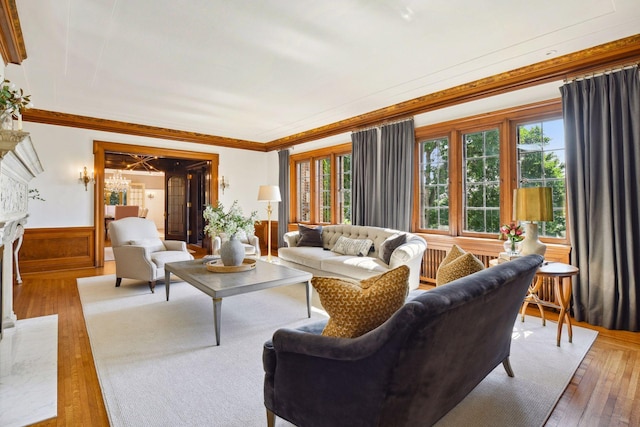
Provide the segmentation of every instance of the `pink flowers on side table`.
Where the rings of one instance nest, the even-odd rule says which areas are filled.
[[[514,255],[519,252],[516,243],[522,241],[524,238],[523,232],[524,233],[523,227],[514,223],[509,224],[505,224],[500,227],[500,234],[499,238],[502,239],[508,240],[508,242],[505,242],[505,249],[510,255]]]

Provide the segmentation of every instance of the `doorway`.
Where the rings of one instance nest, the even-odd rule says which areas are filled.
[[[124,169],[137,161],[140,167],[140,158],[157,160],[153,167],[164,169],[165,177],[165,238],[177,239],[207,247],[208,243],[202,233],[192,230],[202,230],[202,211],[207,204],[215,203],[218,199],[218,174],[219,154],[205,153],[98,141],[94,141],[94,167],[96,182],[96,189],[94,201],[95,241],[96,252],[95,266],[104,266],[105,227],[100,226],[105,223],[104,195],[105,191],[105,169]],[[146,165],[152,165],[151,160],[146,160]]]

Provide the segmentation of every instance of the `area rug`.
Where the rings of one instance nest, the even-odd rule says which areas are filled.
[[[293,285],[225,298],[222,305],[221,346],[215,346],[212,299],[184,282],[172,282],[171,300],[167,302],[162,284],[152,295],[146,283],[124,279],[120,288],[114,288],[115,277],[110,275],[78,279],[78,286],[97,371],[109,417],[112,426],[262,426],[266,423],[263,395],[262,345],[276,329],[284,327],[294,328],[327,317],[316,298],[311,319],[307,319],[303,285]],[[527,317],[525,322],[516,321],[511,361],[516,378],[508,378],[500,365],[462,402],[438,423],[442,426],[485,426],[542,425],[593,342],[597,333],[583,328],[574,328],[573,344],[563,340],[561,348],[555,345],[555,323],[542,328],[540,319]],[[291,426],[278,418],[277,426]]]
[[[0,426],[7,427],[28,425],[57,416],[57,387],[58,315],[49,315],[40,317],[18,320],[15,327],[3,329],[3,337],[0,343]]]

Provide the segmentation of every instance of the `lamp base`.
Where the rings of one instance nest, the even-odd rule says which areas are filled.
[[[522,243],[521,250],[521,255],[538,254],[544,256],[547,246],[539,240],[538,235],[538,224],[533,222],[529,222],[525,224],[525,238]]]

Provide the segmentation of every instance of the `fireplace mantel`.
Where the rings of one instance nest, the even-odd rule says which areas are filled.
[[[0,248],[2,248],[2,257],[0,261],[0,286],[1,290],[0,319],[0,338],[2,329],[15,326],[16,318],[13,308],[13,243],[20,236],[28,217],[28,182],[44,170],[31,141],[29,133],[20,131],[0,130]]]

